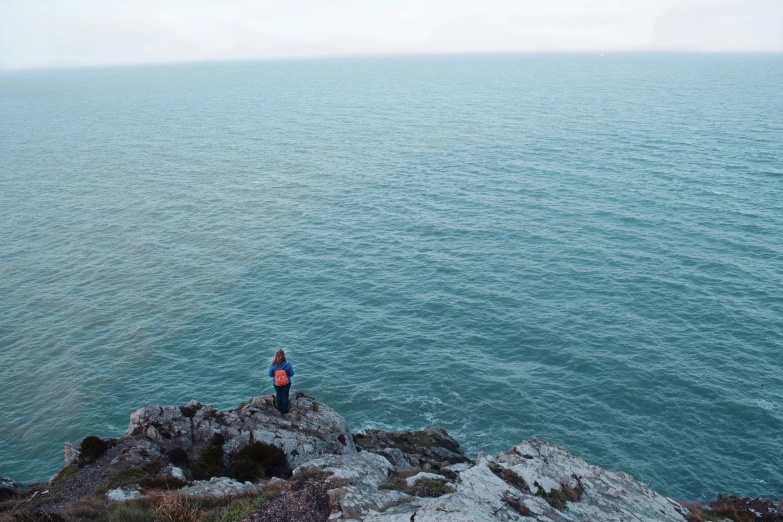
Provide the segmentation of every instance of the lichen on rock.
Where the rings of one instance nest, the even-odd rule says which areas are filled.
[[[209,406],[193,401],[182,407],[150,405],[133,412],[125,437],[141,436],[159,444],[168,451],[179,449],[184,452],[192,459],[203,447],[211,445],[218,435],[221,439],[221,462],[224,467],[229,466],[232,458],[251,442],[258,442],[278,447],[283,451],[291,468],[322,455],[352,453],[356,451],[349,428],[343,417],[330,408],[324,405],[314,409],[315,400],[292,390],[290,414],[282,415],[274,408],[271,395],[256,397],[234,410],[218,411]]]
[[[221,411],[195,401],[182,406],[147,406],[134,412],[123,438],[104,441],[90,436],[79,445],[65,445],[65,468],[47,485],[27,489],[9,479],[0,480],[0,491],[11,491],[32,509],[47,513],[83,511],[90,502],[105,502],[92,510],[136,511],[146,521],[145,506],[188,507],[188,520],[211,519],[229,520],[241,511],[243,520],[267,521],[462,522],[534,521],[547,522],[680,522],[713,519],[721,513],[745,517],[757,511],[774,521],[775,501],[727,497],[702,510],[688,508],[636,481],[629,475],[593,466],[559,446],[534,438],[493,456],[480,452],[475,462],[465,456],[458,443],[439,426],[416,431],[366,430],[352,436],[343,417],[327,406],[304,394],[292,392],[291,413],[282,416],[274,407],[271,396],[255,397],[232,410]]]

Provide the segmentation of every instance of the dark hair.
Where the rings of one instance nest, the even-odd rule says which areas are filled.
[[[286,362],[285,352],[281,349],[276,352],[275,357],[273,363],[274,365],[278,365],[283,363]]]

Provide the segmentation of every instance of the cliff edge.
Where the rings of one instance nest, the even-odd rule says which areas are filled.
[[[331,408],[304,393],[292,392],[291,412],[285,416],[276,411],[271,395],[256,397],[226,412],[194,401],[182,406],[148,406],[133,412],[124,436],[106,441],[90,436],[77,445],[66,444],[64,468],[50,481],[26,486],[0,478],[0,521],[176,521],[324,522],[329,521],[399,522],[493,522],[497,521],[596,522],[624,521],[647,522],[674,522],[710,520],[783,520],[775,503],[761,499],[723,499],[723,504],[706,507],[683,504],[659,494],[627,474],[605,470],[571,454],[567,449],[533,437],[497,455],[480,454],[474,462],[465,456],[458,442],[437,426],[414,432],[369,430],[352,435],[344,418]]]

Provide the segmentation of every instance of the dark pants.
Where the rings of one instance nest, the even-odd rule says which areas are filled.
[[[291,384],[289,384],[282,386],[274,386],[276,393],[276,406],[280,413],[284,414],[288,413],[289,409],[289,392]]]

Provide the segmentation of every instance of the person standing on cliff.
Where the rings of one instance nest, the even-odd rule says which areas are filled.
[[[292,365],[287,361],[283,350],[277,350],[274,360],[269,370],[268,375],[273,378],[274,386],[276,394],[274,398],[276,407],[281,414],[286,414],[289,410],[289,392],[291,384],[290,380],[294,375],[294,370]]]

